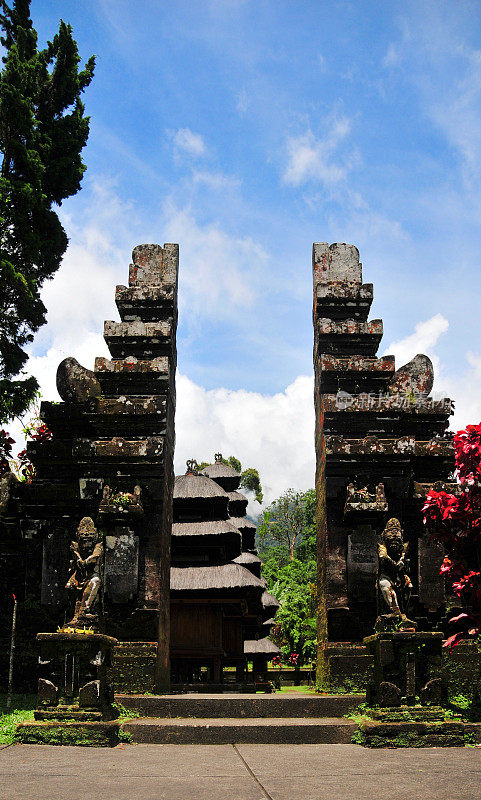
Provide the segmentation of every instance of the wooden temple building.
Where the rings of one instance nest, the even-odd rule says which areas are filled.
[[[235,676],[230,672],[231,681],[241,686],[248,681],[255,684],[265,678],[268,660],[280,651],[267,637],[278,603],[266,590],[255,548],[255,526],[245,515],[248,501],[238,490],[241,476],[231,467],[222,463],[222,457],[218,453],[215,464],[206,467],[199,475],[195,461],[188,462],[187,474],[175,478],[173,509],[171,587],[171,660],[173,685],[191,685],[200,684],[221,685],[226,677],[224,667],[235,668]],[[249,677],[246,670],[248,660],[253,662],[253,674]]]
[[[313,248],[313,307],[316,434],[316,479],[318,531],[318,560],[320,580],[327,589],[328,634],[331,641],[358,641],[371,632],[378,610],[379,599],[376,585],[379,537],[388,518],[398,517],[404,530],[404,539],[408,541],[409,573],[414,584],[411,614],[417,621],[419,630],[428,630],[444,611],[444,582],[438,572],[444,552],[425,538],[422,524],[421,505],[432,484],[447,482],[454,466],[453,444],[447,431],[453,403],[447,398],[436,400],[432,398],[433,368],[430,359],[421,354],[396,371],[394,355],[376,356],[384,328],[381,319],[367,320],[374,294],[372,284],[362,283],[362,268],[357,247],[347,244],[314,243]]]

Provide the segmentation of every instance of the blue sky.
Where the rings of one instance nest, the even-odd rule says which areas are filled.
[[[97,54],[96,76],[84,96],[92,130],[84,155],[88,168],[81,192],[60,210],[71,242],[62,268],[44,292],[50,320],[36,337],[29,366],[41,381],[44,397],[54,397],[55,368],[63,356],[74,355],[91,368],[94,355],[106,352],[100,336],[104,318],[118,318],[113,303],[114,284],[126,281],[131,248],[143,241],[179,241],[181,252],[177,440],[177,469],[191,455],[204,459],[220,448],[261,469],[270,497],[291,485],[305,489],[313,483],[311,253],[312,241],[347,241],[359,246],[366,281],[375,283],[372,317],[383,317],[385,334],[380,352],[395,352],[399,366],[418,352],[427,352],[437,364],[436,390],[457,399],[456,425],[479,421],[481,414],[480,270],[481,172],[481,15],[479,4],[457,0],[450,2],[284,2],[280,0],[202,0],[186,2],[103,0],[32,0],[32,15],[41,40],[53,36],[60,16],[72,24],[82,57]]]

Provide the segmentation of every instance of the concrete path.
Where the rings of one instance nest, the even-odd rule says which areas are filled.
[[[412,750],[367,750],[355,745],[125,745],[114,749],[16,745],[0,750],[0,800],[84,800],[89,797],[111,800],[260,800],[373,800],[384,797],[394,800],[481,800],[481,748],[431,748]]]

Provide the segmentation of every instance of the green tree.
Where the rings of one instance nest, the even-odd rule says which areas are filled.
[[[92,80],[95,61],[92,56],[80,70],[80,59],[71,26],[61,21],[57,33],[44,49],[37,49],[37,35],[30,17],[30,0],[16,0],[10,5],[0,0],[0,27],[4,33],[0,40],[5,50],[0,78],[0,151],[2,155],[0,179],[0,423],[24,413],[38,390],[36,378],[23,375],[16,379],[28,359],[24,347],[33,340],[33,335],[46,320],[46,310],[39,293],[43,283],[56,273],[69,241],[54,208],[79,190],[85,167],[80,155],[89,135],[89,118],[85,116],[80,96]]]
[[[304,537],[311,535],[311,530],[314,523],[312,518],[314,505],[312,499],[313,489],[308,492],[297,492],[293,489],[288,489],[264,511],[262,522],[258,528],[259,543],[262,548],[274,543],[287,548],[291,561],[294,560],[294,552],[297,545],[298,547]]]
[[[248,468],[243,471],[241,461],[234,456],[230,456],[227,458],[221,458],[222,463],[232,467],[236,471],[241,474],[240,487],[255,494],[255,498],[261,505],[263,498],[263,493],[258,470],[253,468]],[[201,470],[207,466],[209,466],[211,462],[203,461],[198,465],[199,470]]]
[[[280,606],[275,618],[275,624],[272,631],[272,637],[275,642],[282,650],[284,655],[288,656],[292,653],[297,653],[299,657],[298,663],[299,667],[307,661],[311,661],[315,658],[317,638],[316,604],[315,599],[315,584],[313,582],[306,584],[298,584],[294,583],[277,590],[277,596]],[[276,587],[272,590],[276,592]]]
[[[258,529],[259,537],[259,555],[262,561],[262,573],[266,580],[268,589],[279,601],[280,605],[271,634],[272,638],[286,657],[293,653],[299,654],[298,666],[313,659],[316,651],[316,571],[315,490],[299,493],[291,489],[269,506]],[[294,522],[297,527],[294,535],[284,529]]]

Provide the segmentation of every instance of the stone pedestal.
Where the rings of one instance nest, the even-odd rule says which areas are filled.
[[[111,664],[112,649],[118,644],[116,639],[99,633],[79,633],[65,628],[57,633],[38,633],[37,638],[40,650],[39,663],[44,676],[39,678],[35,722],[24,723],[18,727],[17,734],[20,741],[27,743],[45,743],[113,746],[118,742],[119,723],[115,721],[118,714],[113,705],[113,692],[107,680],[107,671]]]
[[[441,664],[442,632],[433,632],[395,631],[397,632],[381,632],[365,638],[364,643],[374,660],[373,678],[368,687],[367,701],[369,705],[390,708],[398,707],[402,705],[413,706],[418,702],[427,705],[440,705],[442,698],[442,683],[438,675]]]

